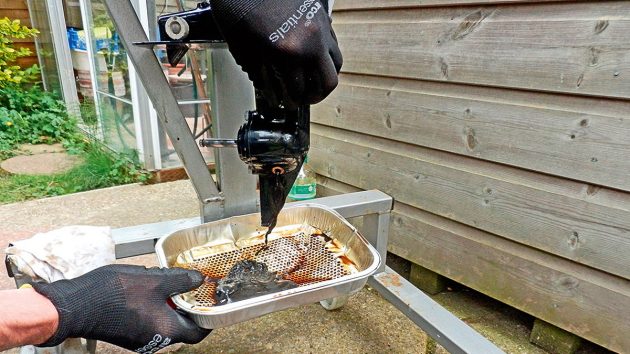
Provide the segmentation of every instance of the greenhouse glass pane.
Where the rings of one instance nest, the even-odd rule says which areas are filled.
[[[96,86],[98,91],[109,93],[111,95],[122,98],[127,100],[131,100],[131,93],[129,81],[129,70],[127,56],[125,50],[102,0],[93,0],[90,2],[91,8],[90,28],[92,41],[92,48],[94,56],[94,63],[97,80]]]
[[[54,45],[47,7],[47,0],[43,1],[29,1],[29,7],[30,15],[33,21],[32,26],[40,31],[40,33],[37,38],[39,49],[39,54],[42,77],[47,90],[57,92],[62,95],[62,92],[56,60]]]
[[[119,99],[108,96],[98,92],[98,96],[101,116],[104,143],[109,147],[120,152],[127,152],[136,149],[136,137],[133,110],[132,105]]]

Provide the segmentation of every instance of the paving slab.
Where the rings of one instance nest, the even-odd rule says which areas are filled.
[[[65,172],[71,169],[81,163],[82,159],[75,155],[71,155],[64,152],[54,152],[50,153],[46,152],[32,155],[26,155],[16,156],[0,162],[0,168],[12,174],[33,175],[50,175]]]
[[[23,144],[18,147],[18,150],[30,154],[53,153],[61,153],[66,151],[64,147],[63,147],[61,143],[56,143],[54,144]]]
[[[195,193],[189,181],[179,181],[164,184],[144,185],[134,184],[90,191],[11,204],[0,205],[0,257],[4,257],[5,246],[10,242],[30,237],[36,233],[48,231],[65,226],[76,225],[109,226],[115,228],[196,216],[199,209]],[[0,269],[0,289],[13,288],[13,282]],[[156,265],[154,256],[146,257]]]

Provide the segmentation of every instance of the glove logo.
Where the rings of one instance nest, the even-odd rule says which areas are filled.
[[[304,26],[310,26],[315,15],[321,10],[322,6],[317,0],[305,0],[287,20],[277,29],[269,35],[269,40],[273,43],[285,38],[285,34],[296,28],[302,18],[306,18]]]
[[[312,22],[312,20],[317,13],[322,7],[322,5],[318,2],[316,2],[306,15],[307,22],[306,20],[305,26],[310,26],[310,25]]]
[[[143,347],[136,349],[135,352],[145,354],[150,354],[154,353],[167,346],[171,344],[171,338],[167,337],[163,338],[160,334],[156,334],[148,344]]]

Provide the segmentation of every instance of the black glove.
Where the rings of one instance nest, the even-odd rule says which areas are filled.
[[[32,283],[36,291],[49,299],[57,309],[59,316],[59,325],[56,333],[46,342],[38,346],[54,346],[69,338],[77,337],[100,340],[141,353],[152,353],[168,345],[180,342],[189,343],[197,343],[209,334],[210,330],[199,328],[193,321],[171,308],[167,302],[169,296],[191,290],[199,286],[204,278],[199,272],[177,268],[169,269],[149,268],[127,265],[108,265],[71,280],[61,280],[48,284]]]
[[[299,105],[316,103],[322,100],[337,86],[339,73],[343,61],[327,10],[327,0],[211,0],[215,21],[226,40],[232,55],[269,102],[273,105],[282,105],[288,108],[295,108]]]

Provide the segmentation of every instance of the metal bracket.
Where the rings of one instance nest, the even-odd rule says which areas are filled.
[[[220,196],[210,198],[203,200],[203,203],[206,204],[214,203],[223,202],[225,201],[225,197],[221,194]]]
[[[474,353],[492,354],[505,353],[492,343],[432,299],[390,268],[386,267],[384,271],[373,276],[368,279],[368,284],[404,314],[451,354]]]
[[[130,1],[105,0],[104,3],[117,29],[129,57],[156,111],[158,116],[187,172],[191,180],[200,201],[208,200],[219,197],[219,190],[211,175],[187,125],[176,99],[171,90],[158,60],[152,48],[134,45],[135,42],[148,42],[147,36]],[[223,216],[222,210],[215,209],[213,217],[218,218]]]

